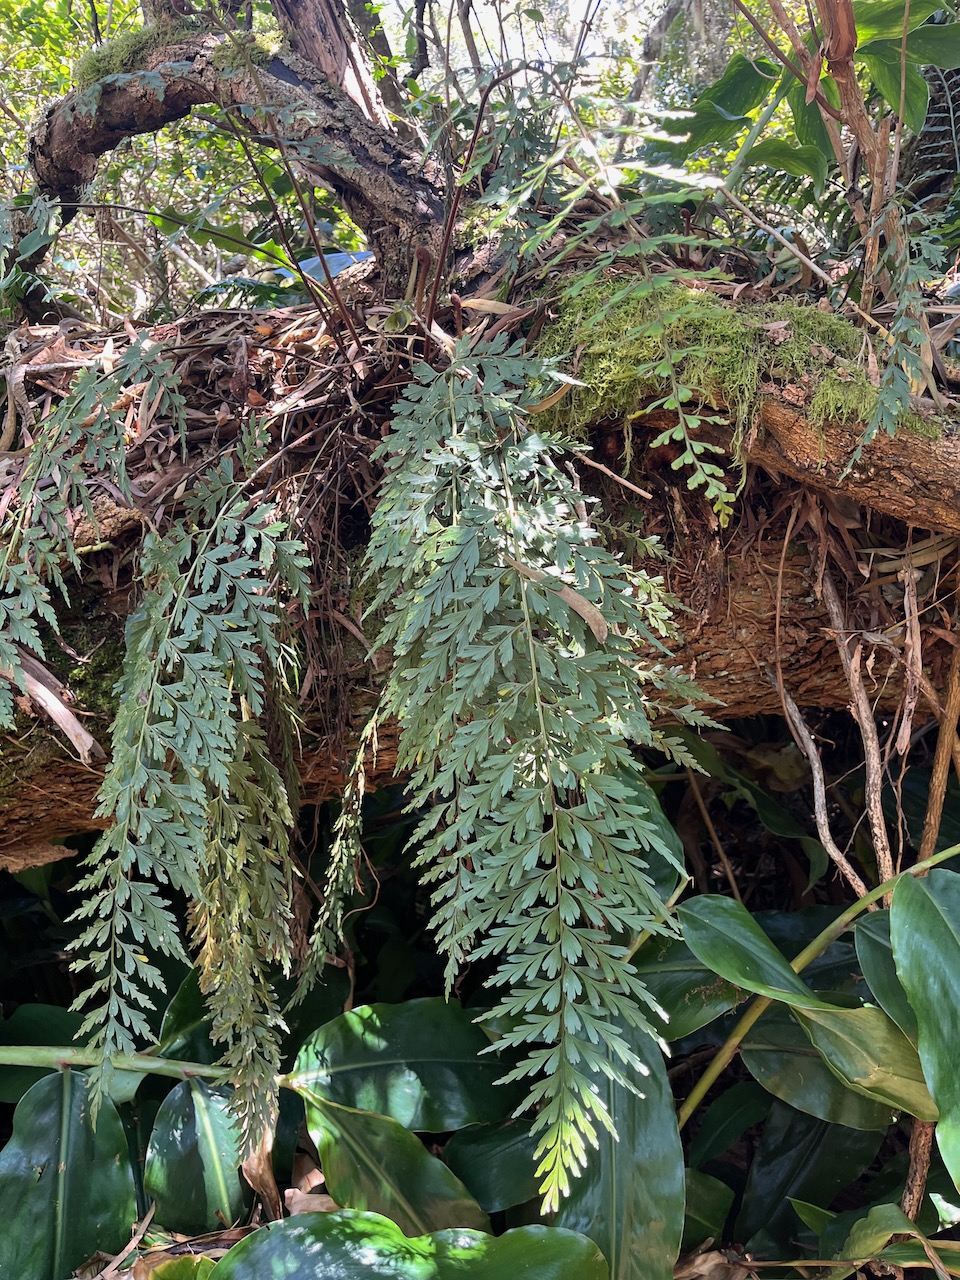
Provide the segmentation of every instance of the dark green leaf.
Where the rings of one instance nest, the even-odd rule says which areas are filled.
[[[826,157],[815,145],[795,146],[780,138],[768,138],[752,146],[745,159],[745,164],[752,166],[765,166],[775,171],[799,177],[810,177],[813,181],[815,191],[818,197],[822,194],[826,181],[828,167]]]
[[[98,1250],[113,1255],[128,1241],[138,1208],[126,1137],[118,1114],[110,1100],[103,1100],[95,1131],[89,1115],[87,1078],[67,1070],[40,1080],[22,1097],[14,1116],[12,1136],[0,1154],[0,1248],[0,1280],[63,1280]]]
[[[859,43],[863,45],[872,40],[896,40],[902,37],[905,15],[905,7],[901,0],[856,0],[853,7]],[[944,6],[936,0],[911,0],[907,22],[908,31],[918,26]]]
[[[498,1126],[472,1126],[455,1133],[445,1146],[443,1154],[445,1163],[464,1184],[486,1212],[491,1213],[522,1204],[534,1198],[537,1193],[534,1153],[538,1141],[531,1133],[531,1122],[515,1119]]]
[[[390,1116],[411,1130],[442,1133],[478,1123],[495,1123],[507,1118],[520,1099],[517,1090],[496,1085],[504,1067],[493,1054],[480,1056],[490,1040],[458,1003],[436,998],[410,1001],[399,1005],[376,1004],[359,1008],[334,1019],[314,1033],[299,1052],[290,1081],[291,1088],[355,1109]]]
[[[866,1097],[847,1086],[825,1063],[807,1035],[787,1009],[772,1005],[747,1034],[741,1048],[741,1059],[754,1078],[775,1096],[799,1110],[823,1120],[857,1129],[886,1130],[892,1120],[891,1107]]]
[[[328,1192],[339,1206],[379,1213],[391,1218],[406,1235],[417,1235],[456,1226],[489,1230],[489,1219],[459,1179],[440,1160],[429,1154],[419,1139],[392,1118],[345,1108],[305,1091],[307,1128],[318,1150]]]
[[[65,1046],[71,1043],[83,1020],[81,1015],[56,1006],[41,1004],[21,1004],[8,1019],[0,1022],[0,1045],[17,1046]],[[47,1068],[4,1066],[0,1068],[0,1102],[15,1104],[32,1085],[49,1073]]]
[[[244,1194],[239,1175],[241,1159],[239,1136],[228,1111],[229,1099],[225,1093],[212,1091],[202,1080],[189,1080],[176,1085],[159,1109],[147,1151],[144,1173],[145,1194],[156,1202],[156,1222],[169,1230],[194,1235],[236,1222],[244,1211]]]
[[[747,1242],[748,1248],[762,1255],[784,1256],[795,1230],[796,1221],[789,1197],[826,1205],[872,1161],[884,1136],[877,1131],[856,1130],[814,1119],[775,1100],[749,1172],[742,1205],[735,1227],[735,1238]]]
[[[681,1249],[684,1254],[696,1248],[709,1239],[720,1239],[734,1198],[734,1191],[720,1180],[697,1170],[688,1168],[685,1175],[686,1193],[686,1208]]]
[[[574,1181],[570,1194],[553,1217],[556,1224],[589,1236],[599,1245],[609,1263],[611,1280],[671,1280],[680,1247],[684,1215],[684,1170],[674,1102],[660,1048],[650,1036],[624,1028],[624,1033],[632,1050],[648,1070],[634,1082],[639,1093],[614,1083],[599,1071],[594,1072],[594,1086],[603,1099],[616,1128],[617,1139],[601,1129],[596,1149],[588,1149],[586,1170]]]
[[[829,1067],[852,1088],[867,1096],[926,1120],[937,1119],[937,1109],[926,1085],[916,1049],[895,1024],[882,1010],[872,1006],[858,1008],[793,1010],[795,1015]]]
[[[710,1023],[736,1005],[743,996],[733,985],[723,980],[697,960],[686,944],[678,939],[653,937],[636,954],[635,966],[646,987],[667,1016],[666,1022],[657,1018],[658,1029],[667,1041],[676,1041]]]
[[[890,919],[891,937],[898,974],[917,1018],[919,1054],[926,1080],[940,1113],[936,1136],[944,1162],[955,1183],[960,1184],[960,1074],[956,1068],[960,1046],[960,874],[936,869],[923,879],[905,875],[896,885]]]
[[[159,1037],[158,1052],[162,1056],[189,1061],[212,1064],[219,1055],[210,1037],[210,1015],[203,996],[200,991],[197,971],[192,969],[179,987],[170,1002],[164,1014]]]
[[[871,46],[872,51],[869,56],[858,53],[877,89],[895,115],[899,115],[901,103],[901,92],[905,95],[903,101],[903,116],[905,125],[916,134],[922,129],[926,117],[929,98],[929,86],[915,64],[909,61],[902,65],[899,44],[878,42]]]
[[[678,913],[685,941],[697,957],[711,970],[732,983],[745,989],[800,1008],[831,1007],[817,998],[790,966],[742,905],[732,899],[716,895],[702,895],[680,906]]]
[[[262,1229],[238,1242],[215,1267],[211,1280],[263,1280],[267,1277],[283,1277],[288,1280],[400,1280],[516,1280],[523,1275],[540,1280],[607,1280],[607,1267],[595,1244],[567,1231],[538,1226],[522,1227],[496,1238],[471,1230],[444,1231],[411,1239],[403,1235],[394,1223],[373,1213],[339,1212],[298,1216]]]
[[[917,1021],[896,971],[890,935],[890,913],[884,909],[863,916],[857,924],[855,934],[857,954],[863,975],[876,1001],[915,1045],[918,1037]]]
[[[744,1132],[765,1118],[771,1107],[771,1096],[761,1087],[753,1082],[742,1081],[733,1085],[710,1103],[702,1120],[696,1137],[691,1144],[688,1159],[692,1167],[699,1168],[728,1149]]]

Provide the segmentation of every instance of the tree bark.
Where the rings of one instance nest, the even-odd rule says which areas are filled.
[[[31,137],[30,158],[41,192],[60,202],[66,218],[72,217],[96,171],[99,158],[129,136],[155,131],[186,116],[199,105],[212,104],[224,109],[226,124],[248,131],[262,141],[273,142],[302,176],[333,191],[366,237],[381,266],[386,296],[401,296],[418,246],[434,250],[441,233],[445,207],[442,190],[422,156],[381,124],[371,121],[332,78],[320,78],[314,65],[289,53],[275,58],[266,66],[251,65],[225,73],[223,59],[234,54],[227,36],[206,33],[154,51],[141,69],[90,90],[75,90],[51,105],[41,118]],[[232,109],[262,103],[252,117]]]
[[[814,429],[799,410],[772,396],[762,403],[760,430],[746,457],[755,474],[738,505],[729,533],[713,528],[702,501],[678,480],[635,472],[631,479],[656,491],[644,512],[646,528],[661,532],[670,555],[666,568],[654,563],[679,601],[675,658],[716,702],[705,709],[720,721],[782,711],[773,676],[777,654],[784,687],[801,709],[842,709],[851,695],[838,658],[834,631],[818,593],[818,560],[828,551],[811,544],[810,530],[796,534],[795,512],[815,494],[827,495],[835,512],[845,513],[844,554],[837,576],[847,584],[850,627],[864,634],[867,691],[878,708],[892,708],[900,697],[902,656],[896,624],[901,604],[889,602],[888,560],[875,557],[906,546],[910,527],[938,535],[936,572],[923,603],[928,618],[952,611],[960,532],[960,442],[948,437],[932,440],[907,434],[875,440],[849,478],[840,474],[857,441],[857,430],[839,426]],[[0,866],[14,869],[64,856],[73,838],[100,828],[94,810],[101,769],[79,763],[37,718],[19,742],[8,739],[1,759],[6,783],[0,786]],[[316,803],[337,794],[361,730],[376,703],[384,673],[367,666],[351,679],[346,733],[334,741],[317,722],[306,723],[299,767],[304,803]],[[946,631],[926,627],[923,658],[928,690],[940,685],[951,653]],[[371,787],[393,780],[396,757],[397,726],[381,726],[377,755],[369,761]],[[100,743],[107,744],[109,713],[83,720]],[[131,537],[137,526],[117,515],[115,540]],[[603,481],[606,499],[615,504],[620,493],[613,481]],[[880,547],[874,527],[884,521],[888,547]],[[917,715],[932,714],[928,701]],[[773,493],[779,510],[770,511]]]

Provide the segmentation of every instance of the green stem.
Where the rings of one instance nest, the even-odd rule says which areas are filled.
[[[936,865],[960,854],[960,845],[954,845],[902,872],[879,885],[844,911],[800,952],[791,963],[791,968],[799,973],[844,933],[851,923],[873,903],[892,891],[900,879],[906,876],[921,876]],[[678,1113],[678,1125],[682,1130],[710,1089],[738,1052],[743,1038],[773,1001],[771,997],[758,996],[743,1014],[688,1096]]]
[[[100,1051],[66,1046],[0,1046],[0,1066],[21,1066],[53,1069],[97,1067],[103,1065],[104,1057]],[[111,1055],[107,1060],[114,1071],[125,1071],[147,1073],[183,1080],[199,1077],[228,1081],[231,1077],[230,1069],[200,1063],[174,1060],[143,1053],[141,1054]]]
[[[728,191],[735,191],[752,149],[754,145],[785,97],[793,81],[786,73],[781,79],[781,83],[748,132],[725,178],[723,186]],[[714,200],[719,205],[723,205],[726,192],[722,190],[715,195]]]

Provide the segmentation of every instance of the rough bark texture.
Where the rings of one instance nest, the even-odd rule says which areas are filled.
[[[42,193],[61,201],[68,216],[96,172],[98,159],[128,136],[155,131],[183,117],[202,103],[226,108],[264,102],[252,123],[236,114],[237,127],[251,128],[279,145],[304,176],[334,191],[377,253],[388,289],[402,290],[417,246],[435,247],[443,220],[444,202],[439,188],[430,181],[422,157],[381,125],[370,121],[333,80],[319,80],[316,68],[292,54],[275,58],[266,66],[227,67],[224,60],[236,56],[225,36],[200,35],[149,54],[145,67],[117,82],[72,92],[49,107],[33,132],[30,157]]]
[[[854,553],[868,559],[878,537],[863,532],[886,517],[936,533],[960,536],[958,442],[952,438],[932,440],[906,435],[873,443],[852,476],[841,481],[840,474],[857,441],[856,431],[838,427],[813,430],[799,411],[771,397],[762,407],[762,429],[748,455],[757,472],[739,505],[729,531],[710,530],[702,502],[678,481],[653,484],[657,494],[646,509],[650,527],[661,532],[672,555],[662,572],[685,608],[677,614],[676,658],[718,703],[711,713],[721,720],[781,711],[780,696],[771,678],[778,652],[784,686],[801,708],[839,709],[851,698],[828,619],[817,594],[818,551],[808,532],[792,537],[790,513],[810,489],[833,495],[833,503],[850,513]],[[57,845],[100,826],[93,812],[100,771],[77,763],[37,719],[30,729],[4,748],[7,786],[0,786],[0,867],[17,867],[58,857]],[[343,764],[375,701],[383,675],[368,667],[352,680],[346,741],[335,745],[316,724],[307,724],[300,767],[305,803],[318,802],[336,793],[343,781]],[[899,697],[901,658],[889,611],[864,575],[858,580],[847,575],[851,624],[867,636],[868,692],[879,707],[891,707]],[[392,779],[396,755],[396,727],[388,724],[381,732],[377,756],[369,761],[372,786]],[[944,568],[926,601],[927,617],[936,617],[939,596],[951,605],[956,545],[948,538],[941,553]],[[931,628],[925,638],[924,665],[931,684],[936,687],[950,646]],[[85,724],[105,743],[110,706],[104,704]],[[885,538],[907,537],[903,525],[888,521]],[[800,486],[777,483],[784,475],[800,481]],[[616,501],[618,490],[610,483],[609,496]],[[879,637],[886,627],[893,641]]]

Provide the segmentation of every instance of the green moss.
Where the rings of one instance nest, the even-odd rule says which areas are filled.
[[[586,385],[574,388],[552,412],[553,424],[581,434],[597,422],[615,420],[628,428],[644,398],[663,395],[671,389],[671,378],[705,400],[726,407],[737,436],[752,423],[765,380],[800,383],[809,400],[809,416],[816,423],[866,421],[877,397],[858,365],[864,339],[862,332],[840,316],[809,305],[787,302],[759,304],[727,303],[712,293],[636,279],[612,294],[610,282],[595,283],[559,303],[559,316],[547,329],[539,346],[542,354],[565,360],[572,351],[578,354],[577,377]]]
[[[831,421],[844,425],[866,422],[876,403],[876,391],[863,374],[859,373],[843,378],[831,369],[821,376],[812,394],[808,408],[808,416],[815,425],[822,426]]]
[[[151,52],[199,30],[197,21],[185,18],[178,21],[147,25],[135,31],[124,34],[84,53],[74,66],[73,79],[78,88],[85,88],[110,75],[128,73],[142,68]]]
[[[284,44],[278,27],[275,31],[235,33],[215,49],[211,60],[218,69],[241,71],[251,66],[266,67],[276,56]]]

